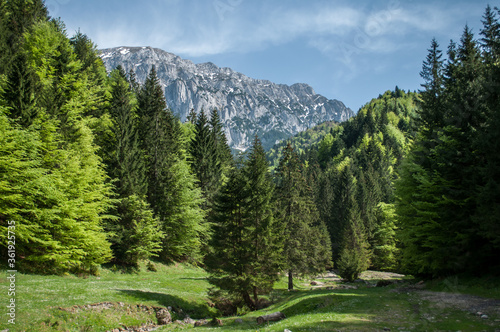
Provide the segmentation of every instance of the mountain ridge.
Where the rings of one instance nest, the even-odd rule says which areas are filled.
[[[274,83],[268,80],[251,78],[228,67],[220,67],[211,62],[197,64],[172,53],[156,48],[146,46],[140,47],[128,47],[123,46],[99,50],[107,70],[111,70],[120,65],[127,71],[134,70],[138,83],[143,83],[153,65],[155,65],[158,77],[163,88],[168,107],[184,122],[190,110],[194,108],[197,113],[203,109],[207,112],[214,108],[218,108],[229,145],[234,149],[244,151],[250,146],[254,135],[259,135],[265,148],[269,148],[279,141],[283,140],[324,121],[342,122],[353,116],[354,112],[345,106],[341,101],[327,98],[316,93],[312,87],[305,83],[297,83],[290,85]]]

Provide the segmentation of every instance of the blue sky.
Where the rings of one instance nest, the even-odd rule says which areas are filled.
[[[221,67],[230,67],[248,76],[285,84],[308,83],[319,93],[331,99],[339,99],[355,111],[371,99],[396,86],[406,90],[419,90],[421,81],[419,73],[432,38],[436,37],[444,51],[451,39],[458,41],[466,23],[478,34],[481,28],[481,18],[488,3],[493,7],[500,6],[498,2],[477,0],[437,1],[371,0],[356,1],[318,0],[197,0],[45,0],[52,17],[62,17],[70,36],[79,29],[86,34],[101,48],[120,46],[150,46],[157,47],[198,63],[210,61]]]

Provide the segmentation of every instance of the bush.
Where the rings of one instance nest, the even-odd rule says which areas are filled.
[[[156,272],[158,271],[156,266],[153,262],[149,261],[148,260],[147,266],[147,270],[152,272]]]
[[[369,259],[362,253],[355,250],[349,249],[343,249],[341,252],[340,257],[337,264],[338,270],[338,274],[344,279],[351,282],[358,279],[359,275],[367,269],[369,265]]]

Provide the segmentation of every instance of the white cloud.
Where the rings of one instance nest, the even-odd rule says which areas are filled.
[[[324,54],[328,54],[342,60],[345,56],[345,48],[361,55],[368,52],[381,53],[393,52],[409,45],[404,39],[409,31],[421,31],[427,33],[444,30],[451,24],[450,12],[436,5],[410,5],[396,0],[392,0],[375,10],[369,10],[364,7],[355,7],[351,4],[333,5],[319,5],[313,4],[306,7],[275,7],[268,3],[259,8],[244,0],[217,0],[204,3],[190,4],[173,0],[165,3],[157,1],[154,6],[142,7],[140,15],[128,17],[121,11],[122,20],[107,21],[99,18],[98,24],[89,24],[81,29],[90,35],[100,47],[107,47],[125,45],[150,46],[159,47],[169,51],[193,57],[230,52],[248,52],[303,39],[307,40],[306,46],[315,48]]]

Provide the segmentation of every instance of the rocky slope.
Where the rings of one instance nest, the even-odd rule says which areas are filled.
[[[337,100],[330,100],[316,93],[309,85],[300,83],[289,86],[250,78],[229,68],[221,68],[212,63],[195,64],[174,54],[150,47],[119,47],[101,50],[101,57],[109,71],[120,64],[127,72],[134,69],[139,83],[143,83],[149,72],[152,65],[155,65],[159,79],[163,86],[168,106],[184,122],[189,111],[193,108],[198,112],[203,109],[207,112],[214,108],[218,109],[224,125],[229,144],[233,149],[246,150],[250,145],[254,136],[259,135],[265,148],[269,148],[279,141],[324,121],[345,121],[355,114],[341,102]]]

